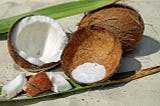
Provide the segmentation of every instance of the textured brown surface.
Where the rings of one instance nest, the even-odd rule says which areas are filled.
[[[52,84],[47,75],[46,72],[42,71],[38,73],[37,74],[30,77],[24,88],[24,91],[28,93],[29,95],[34,96],[47,90],[51,89],[52,85]]]
[[[95,28],[83,28],[75,32],[63,52],[61,62],[62,60],[62,65],[66,74],[70,77],[72,78],[72,76],[70,74],[76,67],[86,62],[91,62],[100,64],[105,66],[106,70],[107,70],[106,79],[104,79],[105,81],[109,77],[115,72],[117,67],[118,67],[121,56],[122,51],[120,42],[110,33],[105,30],[94,27]]]
[[[53,96],[45,97],[41,99],[36,99],[23,101],[3,102],[0,103],[0,106],[160,106],[160,100],[159,102],[160,94],[160,85],[159,87],[160,79],[160,73],[152,75],[132,81],[128,83],[116,86],[102,87],[95,88],[91,90],[86,90],[78,92],[72,93],[68,93],[64,95]],[[156,33],[160,33],[160,21],[159,23],[160,15],[159,17],[160,12],[159,10],[160,4],[160,0],[122,0],[126,3],[132,6],[138,10],[143,16],[145,23],[147,23],[145,26],[145,34],[144,38],[136,48],[134,51],[134,57],[138,53],[143,53],[147,54],[152,52],[153,54],[145,56],[132,58],[128,57],[125,58],[122,65],[123,68],[120,68],[119,72],[130,71],[136,69],[137,65],[134,61],[135,59],[142,65],[141,68],[143,69],[151,67],[160,65],[160,51],[155,51],[160,47],[153,42],[153,39],[160,42],[160,36]],[[41,8],[45,6],[49,6],[54,5],[59,3],[71,1],[71,0],[20,0],[22,1],[16,0],[0,0],[1,18],[6,17],[12,16],[16,14]],[[0,72],[1,72],[0,77],[1,78],[0,82],[1,86],[7,83],[20,73],[22,72],[21,70],[14,68],[13,64],[14,64],[10,57],[6,48],[6,41],[0,41],[0,67],[1,65]],[[76,24],[83,15],[68,17],[59,21],[63,26],[67,32],[69,27],[73,33],[76,29]],[[57,71],[61,73],[62,70],[58,68],[51,71]],[[31,73],[24,70],[23,71],[30,75]],[[147,37],[150,39],[144,39]]]
[[[24,86],[24,91],[28,93],[29,95],[34,96],[41,92],[39,89],[31,85],[29,84],[31,83],[26,83],[25,88]]]
[[[20,56],[17,52],[17,50],[11,39],[13,35],[12,34],[14,30],[14,28],[18,23],[18,22],[22,20],[24,18],[19,19],[16,23],[15,21],[15,23],[10,29],[8,33],[7,43],[8,45],[8,50],[10,55],[15,62],[17,64],[21,67],[26,69],[30,71],[40,71],[44,69],[50,69],[58,65],[60,62],[54,62],[43,64],[42,66],[38,66],[30,63]]]
[[[143,34],[144,28],[144,24],[142,19],[140,15],[137,11],[130,7],[126,5],[118,4],[115,4],[108,6],[98,10],[94,11],[93,11],[89,13],[83,18],[82,19],[78,25],[79,27],[79,29],[86,26],[90,25],[102,27],[110,31],[115,35],[118,37],[122,44],[123,51],[126,52],[134,49],[134,48],[141,39]]]

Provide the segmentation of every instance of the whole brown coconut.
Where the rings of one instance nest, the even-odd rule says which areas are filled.
[[[144,30],[144,23],[140,15],[136,10],[129,6],[122,4],[113,4],[108,6],[107,6],[103,8],[93,11],[89,13],[84,17],[83,18],[78,25],[79,27],[79,29],[86,26],[97,26],[102,27],[110,31],[115,35],[118,37],[122,44],[123,51],[126,52],[127,52],[134,49],[134,48],[142,38]]]
[[[107,80],[114,73],[115,73],[120,61],[122,52],[121,44],[119,40],[115,38],[115,36],[111,33],[106,30],[94,27],[85,27],[75,32],[67,45],[64,50],[61,58],[61,62],[64,69],[64,71],[68,76],[72,78],[79,83],[84,84],[89,84]],[[104,76],[101,74],[105,74]],[[95,68],[100,67],[97,69]],[[105,70],[105,72],[102,71]]]

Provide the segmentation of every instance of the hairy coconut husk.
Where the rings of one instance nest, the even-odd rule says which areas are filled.
[[[97,63],[102,65],[106,68],[107,72],[105,79],[101,80],[102,81],[106,80],[114,73],[115,73],[120,61],[122,52],[121,45],[118,39],[116,39],[114,35],[108,31],[95,27],[84,27],[86,28],[82,28],[74,33],[72,37],[69,41],[69,42],[65,48],[61,57],[61,62],[65,72],[68,76],[72,78],[71,73],[76,67],[86,62]]]
[[[144,30],[144,24],[143,20],[140,15],[136,10],[129,6],[122,4],[113,4],[108,6],[107,6],[103,8],[93,11],[89,13],[84,17],[82,19],[78,25],[79,27],[79,29],[86,26],[97,26],[102,27],[110,31],[121,41],[123,50],[125,52],[135,49],[134,48],[142,38]]]

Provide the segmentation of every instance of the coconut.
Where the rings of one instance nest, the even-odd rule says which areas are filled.
[[[117,40],[113,34],[106,30],[101,29],[96,27],[84,27],[79,30],[75,32],[69,42],[66,46],[61,57],[61,62],[65,73],[71,78],[81,84],[91,84],[102,81],[108,80],[109,77],[115,73],[120,61],[122,52],[120,41],[118,39]]]
[[[144,30],[144,23],[142,18],[140,15],[136,10],[129,6],[122,4],[113,4],[108,6],[107,6],[97,10],[93,11],[89,13],[84,17],[82,19],[78,25],[79,27],[79,29],[86,26],[97,26],[103,28],[104,28],[110,31],[121,41],[123,50],[125,52],[133,50],[138,43],[142,38],[142,37]]]
[[[19,74],[15,79],[14,79],[10,82],[2,87],[1,95],[8,98],[12,98],[16,96],[16,95],[22,91],[23,87],[26,83],[27,81],[26,74],[24,73]]]
[[[46,91],[51,89],[52,87],[52,83],[47,74],[45,71],[40,71],[42,72],[39,72],[35,75],[30,76],[26,84],[24,85],[23,90],[28,94],[32,96],[36,96],[37,94],[42,93]]]
[[[73,88],[72,87],[71,84],[66,80],[68,79],[65,79],[62,75],[58,74],[56,74],[53,72],[47,72],[47,74],[49,78],[52,83],[53,87],[50,89],[55,92],[60,92],[68,90]]]
[[[60,63],[60,57],[62,53],[64,47],[68,39],[60,24],[55,21],[55,20],[45,16],[30,16],[22,18],[16,22],[15,23],[11,28],[9,31],[8,36],[8,49],[11,56],[15,62],[17,64],[23,68],[27,69],[31,71],[38,71],[44,69],[49,69],[53,67],[54,67]]]

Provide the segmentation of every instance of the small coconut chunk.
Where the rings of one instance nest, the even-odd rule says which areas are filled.
[[[68,81],[61,75],[59,74],[57,74],[53,77],[52,78],[53,87],[51,89],[52,91],[57,92],[65,91],[71,89],[72,89],[72,87]]]
[[[46,72],[47,75],[50,80],[51,81],[52,81],[52,77],[56,76],[55,75],[55,73],[53,72]]]
[[[4,96],[8,98],[10,98],[14,97],[19,93],[22,91],[23,87],[26,83],[27,82],[26,75],[25,73],[22,73],[20,74],[13,80],[8,84],[4,85],[2,88],[2,93],[1,91],[2,96]]]
[[[57,92],[65,91],[71,89],[72,87],[70,84],[62,75],[53,73],[54,72],[47,72],[47,74],[51,81],[53,86],[51,89],[52,91]]]
[[[26,53],[23,51],[19,51],[19,53],[18,53],[22,58],[26,59],[28,57]]]
[[[26,60],[31,63],[39,66],[43,65],[43,62],[37,58],[32,57],[28,57]]]
[[[31,76],[25,85],[23,89],[25,92],[32,96],[34,96],[38,94],[51,89],[52,85],[52,83],[46,73],[47,72],[42,71],[40,72],[39,72],[35,75]]]
[[[91,63],[87,62],[83,64],[78,66],[79,67],[75,67],[77,68],[73,70],[71,74],[74,80],[78,81],[76,82],[85,83],[92,83],[100,81],[104,79],[106,75],[106,70],[104,66],[96,63]]]

